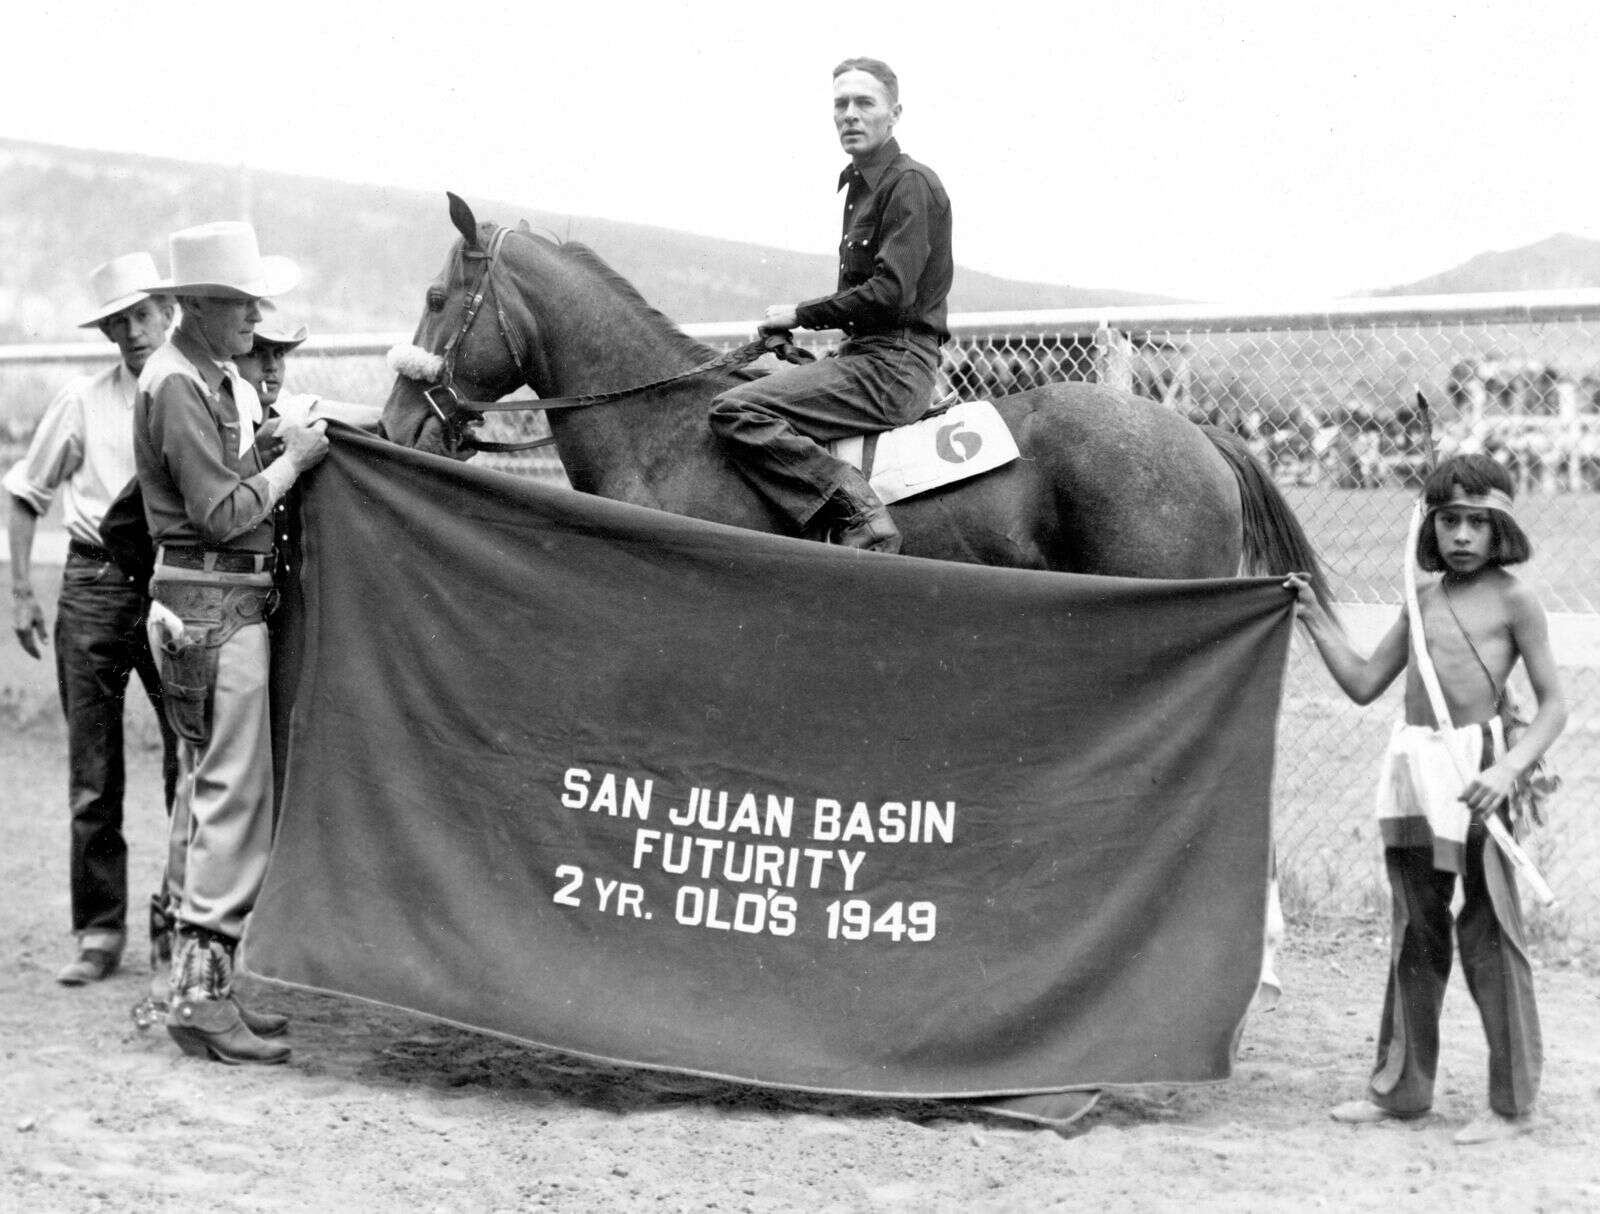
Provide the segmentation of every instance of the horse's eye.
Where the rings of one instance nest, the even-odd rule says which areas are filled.
[[[436,286],[431,286],[426,293],[426,305],[429,310],[436,313],[442,311],[445,303],[445,295],[442,289]]]

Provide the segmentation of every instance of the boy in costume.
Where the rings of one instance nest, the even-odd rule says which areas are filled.
[[[1437,1064],[1439,1019],[1451,965],[1451,902],[1459,876],[1464,900],[1454,924],[1468,988],[1480,1012],[1489,1048],[1488,1110],[1454,1135],[1460,1145],[1505,1139],[1529,1130],[1540,1077],[1542,1044],[1515,876],[1507,857],[1486,837],[1485,816],[1507,817],[1511,794],[1564,728],[1566,707],[1543,611],[1530,589],[1504,568],[1529,559],[1532,547],[1513,517],[1511,477],[1485,455],[1460,455],[1445,461],[1428,477],[1415,559],[1422,568],[1442,575],[1417,596],[1423,656],[1411,653],[1411,619],[1403,612],[1369,657],[1360,656],[1313,596],[1306,576],[1292,573],[1284,585],[1297,594],[1297,613],[1336,683],[1358,704],[1370,703],[1405,671],[1404,721],[1396,726],[1381,765],[1377,807],[1393,901],[1391,961],[1374,1069],[1365,1097],[1333,1108],[1332,1117],[1352,1125],[1419,1116],[1431,1109]],[[1524,733],[1508,744],[1501,715],[1507,679],[1521,660],[1537,700],[1537,713]],[[1442,729],[1429,696],[1421,663],[1431,660],[1452,728]]]

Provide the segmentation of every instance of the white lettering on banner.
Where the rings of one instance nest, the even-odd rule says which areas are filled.
[[[754,792],[745,792],[729,814],[730,796],[729,792],[696,787],[691,789],[687,807],[681,809],[675,806],[669,809],[668,818],[672,825],[683,827],[697,826],[707,830],[722,830],[785,838],[791,836],[794,804],[793,796],[766,795],[764,817],[760,800]]]
[[[613,913],[619,916],[648,919],[653,916],[643,908],[644,887],[596,876],[592,879],[599,898],[599,910],[604,913]],[[585,873],[579,866],[561,865],[556,868],[556,876],[565,882],[552,896],[552,901],[561,905],[577,908],[585,906],[580,893],[585,883]]]
[[[847,809],[840,799],[817,797],[813,807],[811,837],[821,842],[862,843],[953,843],[956,802],[930,799],[888,800],[875,805],[856,799]],[[794,795],[748,791],[737,793],[695,785],[684,805],[670,804],[666,811],[668,822],[677,827],[787,839],[793,836]],[[586,768],[569,767],[564,774],[560,804],[565,808],[649,821],[655,780],[608,772],[598,778]]]
[[[861,897],[838,897],[824,905],[789,894],[832,889],[847,895],[873,888],[863,882],[863,869],[876,848],[954,842],[956,803],[950,800],[901,799],[876,802],[816,797],[811,810],[810,839],[827,847],[762,841],[794,838],[795,795],[778,792],[731,791],[693,785],[685,802],[663,790],[667,830],[635,826],[629,863],[636,873],[658,872],[687,882],[662,889],[657,881],[629,882],[591,873],[573,864],[558,864],[552,901],[565,908],[646,922],[656,917],[646,904],[649,897],[672,898],[671,919],[682,926],[734,933],[790,936],[803,929],[830,940],[898,944],[933,940],[937,930],[938,908],[933,901],[900,899],[874,904]],[[575,767],[565,769],[559,801],[562,808],[648,822],[656,789],[654,778]]]
[[[814,809],[812,837],[820,841],[901,843],[953,842],[955,803],[917,800],[907,803],[896,801],[882,802],[874,815],[866,802],[857,800],[846,816],[841,802],[827,798],[817,798]]]
[[[828,939],[864,940],[873,934],[882,934],[897,942],[904,938],[914,942],[931,940],[936,933],[937,907],[933,902],[917,901],[905,904],[897,900],[875,915],[870,904],[862,899],[830,902],[826,909],[828,924],[827,933]]]
[[[654,780],[647,779],[641,784],[630,777],[626,778],[622,788],[622,801],[618,802],[618,781],[615,773],[605,773],[597,789],[590,789],[591,773],[581,768],[567,768],[563,782],[566,790],[560,802],[564,808],[583,809],[616,817],[635,817],[648,821]]]
[[[797,903],[793,897],[770,890],[764,894],[757,892],[742,892],[732,899],[732,918],[727,913],[727,891],[687,885],[679,888],[675,908],[675,919],[680,924],[755,934],[763,932],[782,937],[791,935],[795,932]]]
[[[820,889],[830,865],[836,864],[843,877],[843,888],[851,892],[865,853],[840,849],[799,848],[684,835],[642,827],[636,831],[631,865],[637,871],[651,861],[669,874],[696,876],[703,881],[719,877],[726,881],[789,888]]]

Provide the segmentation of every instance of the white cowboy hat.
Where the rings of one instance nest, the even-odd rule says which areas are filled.
[[[266,298],[292,289],[300,279],[300,269],[289,259],[277,256],[263,257],[259,252],[256,234],[250,224],[236,221],[219,221],[176,231],[169,237],[171,277],[146,287],[146,291],[204,296]]]
[[[158,279],[159,273],[153,258],[149,253],[137,252],[117,257],[98,266],[90,273],[90,284],[98,303],[96,310],[77,325],[81,328],[93,328],[107,318],[148,298],[150,289],[148,284]]]
[[[292,328],[270,300],[262,299],[258,305],[262,315],[254,330],[255,339],[288,349],[293,349],[305,341],[309,335],[307,326],[303,324]]]

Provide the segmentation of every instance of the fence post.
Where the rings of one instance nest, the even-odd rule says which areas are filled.
[[[1133,361],[1131,340],[1122,332],[1103,322],[1095,332],[1094,341],[1096,379],[1100,384],[1126,391],[1133,391]]]

